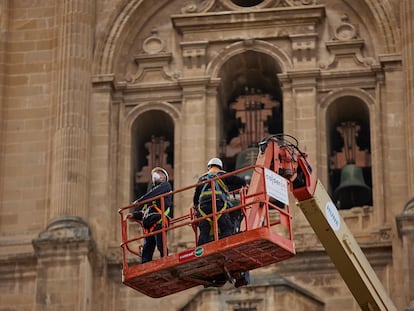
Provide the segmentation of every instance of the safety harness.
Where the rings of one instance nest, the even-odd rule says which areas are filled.
[[[223,211],[227,208],[229,204],[228,197],[228,192],[229,192],[228,188],[225,184],[221,179],[217,179],[213,181],[215,193],[216,200],[221,200],[224,204],[222,208],[221,208],[217,217],[217,221],[221,216]],[[212,194],[213,192],[210,186],[210,182],[203,185],[199,198],[199,203],[208,198],[212,198]],[[215,178],[220,171],[213,172],[207,172],[207,180]],[[210,225],[210,235],[214,234],[213,233],[213,220],[210,218],[206,218]],[[202,210],[199,204],[198,211],[204,218],[207,214]]]
[[[142,210],[143,214],[143,222],[147,219],[152,216],[160,215],[161,217],[160,219],[152,224],[150,228],[146,228],[144,226],[143,229],[144,233],[147,234],[154,231],[155,227],[159,224],[162,223],[162,211],[157,205],[157,201],[152,201],[151,204],[145,204]],[[169,207],[165,210],[164,214],[166,217],[167,227],[169,224],[169,217],[170,207]],[[153,208],[156,211],[152,211]]]

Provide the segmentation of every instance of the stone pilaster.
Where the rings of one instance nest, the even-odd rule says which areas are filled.
[[[404,105],[406,108],[405,116],[406,116],[405,125],[406,123],[407,142],[408,172],[414,172],[414,151],[412,147],[414,144],[414,22],[413,18],[414,10],[414,2],[411,0],[401,0],[400,4],[401,20],[401,46],[403,63],[404,83],[403,87],[404,91]],[[414,192],[414,174],[408,174],[408,193],[413,194]]]
[[[90,229],[86,223],[78,217],[59,217],[50,223],[46,230],[40,233],[38,237],[33,240],[33,245],[37,258],[37,270],[35,304],[36,306],[35,311],[72,310],[77,310],[82,311],[93,310],[92,301],[93,286],[92,275],[95,266],[99,266],[96,251],[95,243],[91,235]]]
[[[183,90],[182,103],[182,110],[181,129],[182,133],[180,149],[181,160],[181,168],[178,173],[175,169],[175,174],[180,174],[179,178],[183,185],[188,185],[195,184],[198,178],[206,169],[209,145],[215,142],[209,142],[210,138],[208,133],[209,127],[208,123],[211,116],[218,116],[215,107],[207,107],[207,87],[210,79],[207,77],[194,77],[196,78],[180,79],[179,82]],[[174,197],[174,202],[186,202],[181,205],[183,210],[179,212],[188,213],[190,207],[188,202],[192,202],[192,197],[190,192],[183,195],[179,194]],[[178,239],[187,242],[191,236],[189,232]],[[180,206],[179,203],[175,206]]]
[[[90,99],[91,81],[90,75],[92,60],[94,27],[95,1],[68,0],[56,1],[57,11],[58,43],[56,65],[55,122],[53,132],[53,146],[51,176],[51,205],[50,218],[67,215],[86,216],[88,197],[88,156],[89,152],[88,113]]]
[[[403,95],[399,87],[403,84],[401,57],[397,54],[380,55],[379,58],[384,78],[384,86],[381,88],[382,114],[387,117],[383,119],[381,123],[383,127],[384,138],[382,143],[384,148],[384,157],[390,160],[380,164],[377,169],[383,169],[384,179],[394,181],[384,186],[384,205],[389,207],[379,220],[383,224],[386,220],[386,213],[399,214],[407,199],[407,178],[405,177],[409,171],[405,159],[401,158],[395,158],[394,154],[405,154],[407,149],[404,143],[404,137],[405,135],[403,123],[404,118]],[[377,166],[374,156],[372,159],[373,167]]]
[[[2,0],[0,3],[0,120],[4,119],[2,114],[3,108],[2,108],[4,100],[4,94],[5,70],[5,62],[7,37],[8,13],[8,1]],[[2,148],[0,144],[0,152]],[[0,133],[1,135],[1,128]]]
[[[294,127],[296,130],[296,138],[301,142],[300,147],[304,152],[308,153],[313,162],[314,170],[317,166],[316,142],[314,137],[317,137],[316,120],[316,94],[317,78],[320,73],[319,69],[304,69],[302,70],[293,70],[288,72],[288,77],[290,78],[292,85],[292,90],[295,112],[294,112],[296,123]]]
[[[289,135],[296,136],[295,128],[295,124],[294,120],[296,119],[295,111],[294,106],[295,108],[294,101],[294,96],[292,88],[292,84],[287,74],[283,73],[277,75],[280,82],[283,94],[283,99],[284,107],[283,112],[284,128],[284,132]]]
[[[396,217],[397,225],[399,236],[402,242],[401,263],[399,266],[399,272],[401,275],[400,281],[404,284],[400,284],[401,293],[399,295],[403,294],[402,301],[409,301],[408,306],[405,306],[404,310],[409,311],[414,311],[414,262],[411,257],[414,253],[414,196],[407,203],[402,213]]]
[[[89,135],[89,109],[91,89],[91,70],[93,47],[95,1],[69,0],[56,1],[57,41],[53,90],[54,120],[52,135],[52,143],[51,176],[49,224],[45,231],[41,232],[37,238],[32,241],[37,258],[36,301],[36,310],[54,310],[58,309],[77,310],[92,310],[93,265],[98,261],[90,258],[96,254],[95,246],[89,227],[81,218],[87,218],[88,189]]]
[[[209,79],[208,77],[199,77],[201,78],[180,79],[180,84],[183,88],[182,111],[182,149],[183,159],[180,160],[187,164],[182,166],[187,168],[187,170],[182,177],[183,184],[191,184],[196,182],[198,176],[205,171],[205,165],[207,157],[207,146],[206,141],[208,140],[207,129],[207,110],[208,110],[206,102],[207,98],[206,89]],[[199,155],[196,157],[189,157],[190,154],[194,154]],[[214,107],[210,107],[209,108],[214,109]]]

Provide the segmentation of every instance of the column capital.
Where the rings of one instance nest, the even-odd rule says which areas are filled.
[[[37,238],[33,239],[32,242],[36,255],[40,259],[44,259],[50,257],[54,257],[66,254],[69,250],[72,255],[87,255],[95,253],[96,245],[91,233],[91,231],[87,223],[79,217],[75,216],[61,216],[52,220],[44,231],[40,232]]]
[[[404,208],[403,212],[400,214],[396,216],[397,227],[398,229],[398,233],[400,237],[407,236],[411,236],[409,237],[414,238],[414,196],[408,200],[408,201]]]

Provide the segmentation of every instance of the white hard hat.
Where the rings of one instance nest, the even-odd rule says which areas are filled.
[[[151,174],[154,182],[154,178],[155,180],[159,180],[160,177],[157,172],[161,172],[165,175],[166,179],[167,182],[169,178],[169,176],[166,170],[160,167],[156,167],[152,169]],[[158,175],[158,179],[157,177],[156,175]]]
[[[210,159],[207,165],[208,166],[214,165],[220,167],[221,170],[223,168],[223,164],[221,160],[218,158],[213,158],[211,159]]]

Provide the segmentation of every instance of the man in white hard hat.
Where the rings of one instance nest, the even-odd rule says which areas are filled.
[[[224,210],[228,207],[228,192],[242,187],[246,185],[246,183],[244,179],[236,175],[232,175],[222,179],[218,179],[213,183],[215,186],[215,191],[216,209],[218,212]],[[211,183],[205,183],[196,187],[193,199],[193,203],[198,217],[203,217],[212,213],[212,198]],[[201,176],[198,180],[198,183],[200,183],[227,173],[227,172],[223,170],[223,162],[218,158],[213,158],[208,161],[207,166],[208,171]],[[213,240],[213,225],[211,217],[198,222],[199,236],[197,245],[201,245]],[[228,213],[219,214],[218,218],[219,238],[223,238],[233,234],[233,224]]]
[[[138,220],[141,221],[144,229],[144,233],[150,233],[162,229],[162,200],[164,204],[164,214],[167,220],[172,211],[172,199],[171,195],[167,195],[159,199],[139,206],[133,211],[133,217]],[[151,171],[152,187],[149,191],[133,203],[138,204],[143,201],[172,191],[171,185],[168,181],[168,174],[166,170],[160,167],[156,167]],[[144,263],[152,260],[156,246],[162,258],[164,255],[162,232],[145,238],[142,253],[142,263]]]

